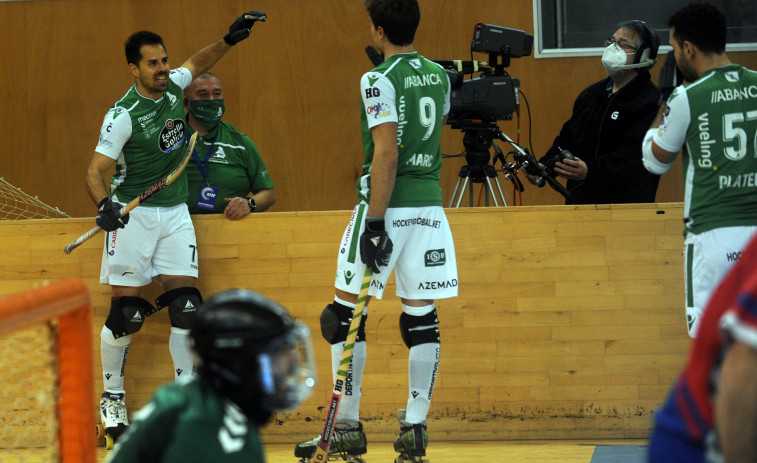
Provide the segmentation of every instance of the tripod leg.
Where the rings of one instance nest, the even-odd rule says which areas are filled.
[[[498,189],[500,197],[502,201],[503,206],[506,207],[507,205],[500,183],[497,177],[495,175],[494,180],[496,185]]]
[[[459,176],[453,191],[448,207],[451,208],[454,202],[457,195],[460,184],[462,178],[463,177]],[[459,200],[458,203],[455,207],[459,207]],[[461,191],[461,195],[462,197],[462,193]]]
[[[494,194],[492,187],[490,178],[486,176],[486,190],[487,194],[486,201],[486,206],[488,206],[488,193],[491,193],[491,196],[494,203],[495,207],[499,206],[497,199]],[[495,180],[496,182],[496,177]]]
[[[455,207],[459,207],[465,192],[466,187],[468,184],[469,177],[465,177],[465,179],[456,204]]]
[[[469,184],[468,192],[469,196],[469,207],[474,207],[474,201],[475,191],[474,193],[475,185],[475,181],[471,181]]]

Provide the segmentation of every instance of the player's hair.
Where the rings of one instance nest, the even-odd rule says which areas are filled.
[[[401,46],[408,45],[413,43],[415,34],[420,21],[420,10],[417,0],[365,0],[365,7],[375,28],[382,27],[389,41],[396,46]]]
[[[166,48],[161,37],[157,34],[149,31],[140,31],[131,35],[125,42],[125,53],[127,64],[133,64],[138,65],[142,58],[141,47],[145,45],[160,45],[165,49]]]
[[[692,3],[676,12],[668,19],[667,24],[674,29],[673,37],[681,47],[684,41],[689,41],[704,53],[722,54],[725,50],[727,39],[727,29],[726,18],[714,5],[707,3]]]

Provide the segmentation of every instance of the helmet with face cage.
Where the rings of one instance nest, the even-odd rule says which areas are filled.
[[[316,378],[309,330],[304,324],[293,319],[283,307],[271,300],[251,291],[243,289],[231,289],[211,297],[198,311],[191,333],[194,350],[199,358],[198,375],[242,409],[247,415],[261,424],[266,422],[274,412],[294,408],[312,393]]]

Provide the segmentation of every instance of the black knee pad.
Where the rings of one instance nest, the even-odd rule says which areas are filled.
[[[147,300],[139,297],[124,296],[112,299],[110,312],[105,322],[105,326],[110,329],[116,339],[120,337],[134,333],[140,330],[146,317],[157,311]]]
[[[345,341],[348,335],[350,325],[353,312],[351,308],[335,302],[326,306],[321,315],[320,320],[321,332],[325,340],[331,344],[337,344]],[[367,315],[363,315],[358,330],[356,341],[365,341],[366,336],[365,329]]]
[[[438,328],[438,319],[436,309],[422,316],[413,316],[403,312],[400,317],[399,325],[402,338],[407,347],[410,348],[417,345],[429,343],[440,343],[440,336]]]
[[[189,329],[195,317],[196,312],[203,301],[200,291],[193,287],[180,287],[166,292],[159,296],[156,300],[157,309],[160,310],[165,307],[169,307],[169,317],[173,327],[185,329]]]

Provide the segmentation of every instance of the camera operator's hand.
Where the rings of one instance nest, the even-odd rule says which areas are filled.
[[[364,230],[360,238],[360,250],[362,262],[368,266],[376,274],[380,273],[379,267],[388,265],[393,249],[393,244],[385,230],[385,223],[383,218],[379,218],[367,217]]]
[[[570,159],[566,159],[556,162],[553,171],[562,177],[567,179],[580,181],[585,179],[588,173],[588,166],[580,158],[576,157],[572,160]]]
[[[129,220],[129,215],[120,216],[120,209],[124,206],[121,204],[113,201],[110,197],[106,197],[98,204],[98,213],[96,217],[96,223],[99,227],[108,232],[112,232],[120,228],[124,228],[125,224],[127,224]]]
[[[528,172],[529,171],[524,171],[526,176],[526,177],[530,183],[536,186],[543,186],[543,180],[541,183],[537,180],[540,178]],[[544,164],[540,163],[539,164],[540,168],[543,169],[545,168]]]
[[[267,17],[266,13],[258,11],[249,11],[236,19],[230,27],[228,33],[222,37],[228,45],[232,46],[248,38],[251,33],[251,29],[256,21],[266,21]]]

